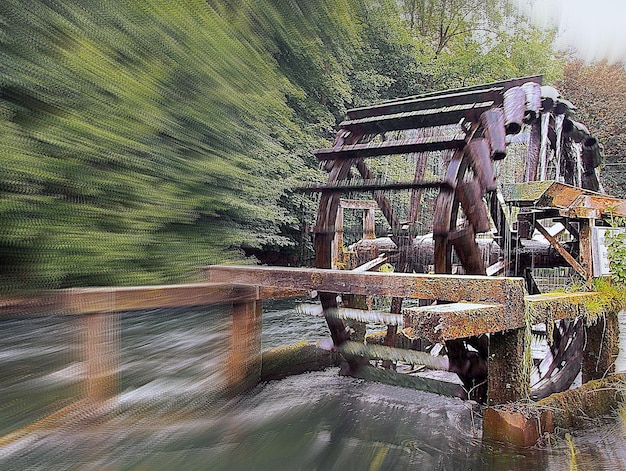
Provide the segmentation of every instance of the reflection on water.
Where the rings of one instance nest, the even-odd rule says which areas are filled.
[[[80,345],[81,333],[75,318],[50,318],[3,321],[0,351],[3,394],[0,412],[0,469],[161,470],[183,469],[200,470],[436,470],[523,469],[527,470],[626,469],[625,433],[616,422],[593,427],[572,436],[573,449],[565,438],[543,447],[522,450],[493,443],[481,443],[481,413],[470,403],[416,391],[339,376],[336,369],[296,376],[262,385],[239,398],[223,399],[218,395],[228,338],[221,327],[227,320],[222,309],[170,310],[121,316],[120,394],[97,410],[73,410],[60,421],[27,425],[66,405],[81,392],[80,384],[84,368]],[[293,303],[273,303],[265,307],[263,347],[322,339],[328,334],[323,319],[307,316],[293,309]]]

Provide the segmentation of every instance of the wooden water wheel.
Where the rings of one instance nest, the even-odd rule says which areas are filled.
[[[362,270],[375,268],[384,261],[392,265],[396,272],[419,272],[426,269],[416,261],[426,249],[432,272],[445,274],[456,272],[471,275],[502,273],[518,276],[523,271],[511,265],[520,244],[494,176],[494,166],[500,168],[507,151],[507,143],[523,128],[528,130],[526,166],[523,161],[520,180],[535,180],[537,174],[544,175],[550,161],[546,159],[548,122],[555,119],[556,97],[550,105],[541,94],[541,76],[526,78],[412,97],[348,111],[347,119],[341,124],[332,148],[316,150],[315,154],[329,172],[328,184],[312,189],[321,193],[315,228],[316,267],[321,268],[337,268],[342,249],[339,241],[342,197],[347,193],[368,196],[375,201],[388,226],[391,250],[374,250],[373,254],[354,268]],[[538,398],[569,386],[580,369],[580,331],[575,324],[559,324],[554,330],[554,339],[536,374],[534,396]],[[489,350],[488,336],[447,341],[445,345],[451,371],[458,374],[470,397],[484,401],[486,397],[487,358]],[[336,293],[320,292],[319,296],[334,344],[339,347],[350,339],[351,331],[342,318],[335,315],[340,302]],[[405,166],[399,173],[404,179],[399,181],[369,162],[389,160],[385,168]],[[431,230],[419,240],[430,239],[434,243],[416,247],[417,226],[425,221]],[[568,178],[575,180],[577,159],[563,151],[563,158],[568,158]],[[400,297],[391,299],[391,314],[401,315],[403,301]],[[398,327],[389,324],[385,344],[394,345]],[[348,370],[357,370],[364,359],[347,355]],[[476,239],[481,234],[489,234],[488,251]],[[423,205],[425,192],[430,192],[432,204]],[[560,169],[562,163],[554,156],[552,168]],[[431,209],[431,215],[424,216],[425,209]],[[590,180],[588,169],[578,175],[586,174]]]

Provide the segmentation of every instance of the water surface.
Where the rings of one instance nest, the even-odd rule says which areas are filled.
[[[482,470],[597,470],[626,470],[625,434],[620,421],[590,422],[587,429],[570,434],[558,433],[543,445],[527,449],[481,442],[481,412],[474,404],[422,392],[339,376],[336,368],[266,383],[239,397],[224,399],[218,394],[223,381],[223,368],[228,344],[226,311],[220,307],[179,310],[162,310],[122,315],[120,319],[120,394],[97,410],[71,413],[59,423],[31,423],[70,403],[82,393],[83,363],[81,323],[74,317],[3,320],[0,347],[2,387],[0,469],[15,470],[173,470]],[[267,347],[326,338],[328,334],[323,318],[313,317],[296,309],[293,301],[265,305],[263,345]]]

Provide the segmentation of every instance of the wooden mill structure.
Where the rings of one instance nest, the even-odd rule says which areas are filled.
[[[329,172],[328,183],[304,189],[321,194],[314,230],[317,269],[218,267],[206,269],[210,280],[315,291],[319,297],[334,345],[345,354],[346,373],[360,375],[379,359],[388,376],[397,361],[457,372],[468,396],[494,405],[529,397],[537,400],[569,387],[582,369],[583,382],[603,375],[612,368],[617,349],[615,313],[606,313],[599,322],[586,306],[596,293],[547,294],[537,270],[560,268],[561,275],[582,285],[608,272],[602,237],[611,230],[607,221],[613,216],[626,214],[625,202],[602,194],[598,171],[601,160],[600,147],[584,125],[573,120],[575,107],[551,87],[541,87],[541,76],[525,78],[395,100],[348,111],[332,147],[314,152]],[[374,316],[389,327],[379,346],[355,336],[354,322],[370,320],[364,298],[381,295],[391,299],[389,313]],[[544,357],[529,365],[525,359],[534,325],[546,325],[549,347]],[[344,240],[344,215],[345,211],[363,211],[363,238],[347,246]],[[445,358],[423,349],[434,344],[445,345]],[[375,272],[382,265],[393,266],[393,273]],[[377,227],[376,214],[382,214],[383,235]],[[387,169],[402,169],[393,175]],[[430,230],[420,234],[420,226]]]
[[[592,312],[588,307],[599,294],[583,291],[555,294],[543,283],[538,269],[560,272],[561,292],[567,284],[588,285],[592,278],[608,274],[605,236],[615,230],[609,225],[613,217],[626,215],[626,202],[603,194],[600,182],[601,146],[582,123],[574,121],[575,106],[550,87],[542,87],[540,75],[395,100],[348,111],[331,148],[314,151],[330,175],[326,184],[303,189],[320,194],[317,218],[313,228],[317,270],[262,267],[208,267],[207,279],[317,293],[336,349],[343,353],[345,373],[377,378],[399,375],[398,362],[457,372],[467,397],[494,405],[530,398],[538,400],[569,388],[581,372],[583,384],[612,372],[618,348],[616,312]],[[344,242],[344,214],[345,210],[363,212],[363,237],[349,245]],[[364,341],[354,324],[375,319],[388,326],[383,339]],[[531,338],[537,325],[544,325],[548,344],[543,358],[528,360]],[[367,299],[382,296],[390,299],[389,313],[370,315]],[[411,383],[428,389],[425,377]],[[376,271],[385,264],[385,272]]]
[[[580,286],[608,271],[604,237],[614,230],[609,223],[613,216],[626,216],[626,202],[603,194],[597,172],[601,162],[600,147],[584,126],[573,119],[574,107],[537,76],[400,99],[348,111],[332,147],[314,152],[329,174],[327,183],[302,189],[321,195],[313,228],[316,267],[206,266],[204,284],[123,288],[89,288],[47,293],[28,306],[0,306],[0,314],[12,316],[34,309],[40,315],[75,315],[84,320],[86,364],[85,399],[90,403],[115,396],[118,384],[118,313],[153,308],[217,304],[231,306],[230,351],[225,365],[224,388],[236,392],[257,383],[262,376],[261,327],[263,299],[317,295],[343,373],[473,399],[494,406],[530,399],[545,401],[568,388],[581,372],[583,386],[612,373],[618,348],[617,312],[589,309],[600,294],[586,291],[551,293],[545,288],[539,269],[555,269]],[[458,374],[461,384],[449,384],[400,366],[417,365]],[[537,325],[544,325],[547,339],[544,357],[532,360],[528,351]],[[344,227],[345,213],[362,213],[363,231],[357,240],[349,241]],[[362,336],[360,324],[374,321],[387,327],[382,336]],[[386,311],[370,309],[373,298],[385,300]],[[532,445],[533,434],[517,441]],[[542,416],[543,428],[550,423]]]

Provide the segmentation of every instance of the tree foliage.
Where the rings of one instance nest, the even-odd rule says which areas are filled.
[[[559,91],[577,106],[575,119],[585,124],[603,146],[607,155],[626,155],[626,126],[623,116],[626,103],[626,71],[622,64],[609,65],[606,61],[588,65],[580,61],[573,61],[568,63],[564,70],[563,78],[558,84]]]
[[[563,62],[551,49],[555,31],[537,29],[525,18],[518,13],[511,2],[498,0],[401,0],[405,21],[419,44],[419,58],[422,71],[429,89],[441,89],[465,86],[510,78],[541,74],[549,82],[559,78]]]
[[[530,37],[518,29],[513,41],[496,40],[485,31],[503,17],[497,2],[475,0],[454,11],[455,1],[416,1],[430,13],[404,16],[397,0],[187,0],[183,2],[152,0],[105,2],[90,0],[4,0],[0,5],[0,153],[3,164],[0,177],[0,288],[15,289],[85,285],[172,282],[188,278],[202,264],[244,259],[247,253],[259,255],[270,248],[289,254],[302,237],[301,218],[314,210],[314,202],[289,190],[322,177],[310,150],[326,146],[346,108],[425,91],[547,70],[551,64],[545,38],[534,31],[530,49],[520,45]]]

